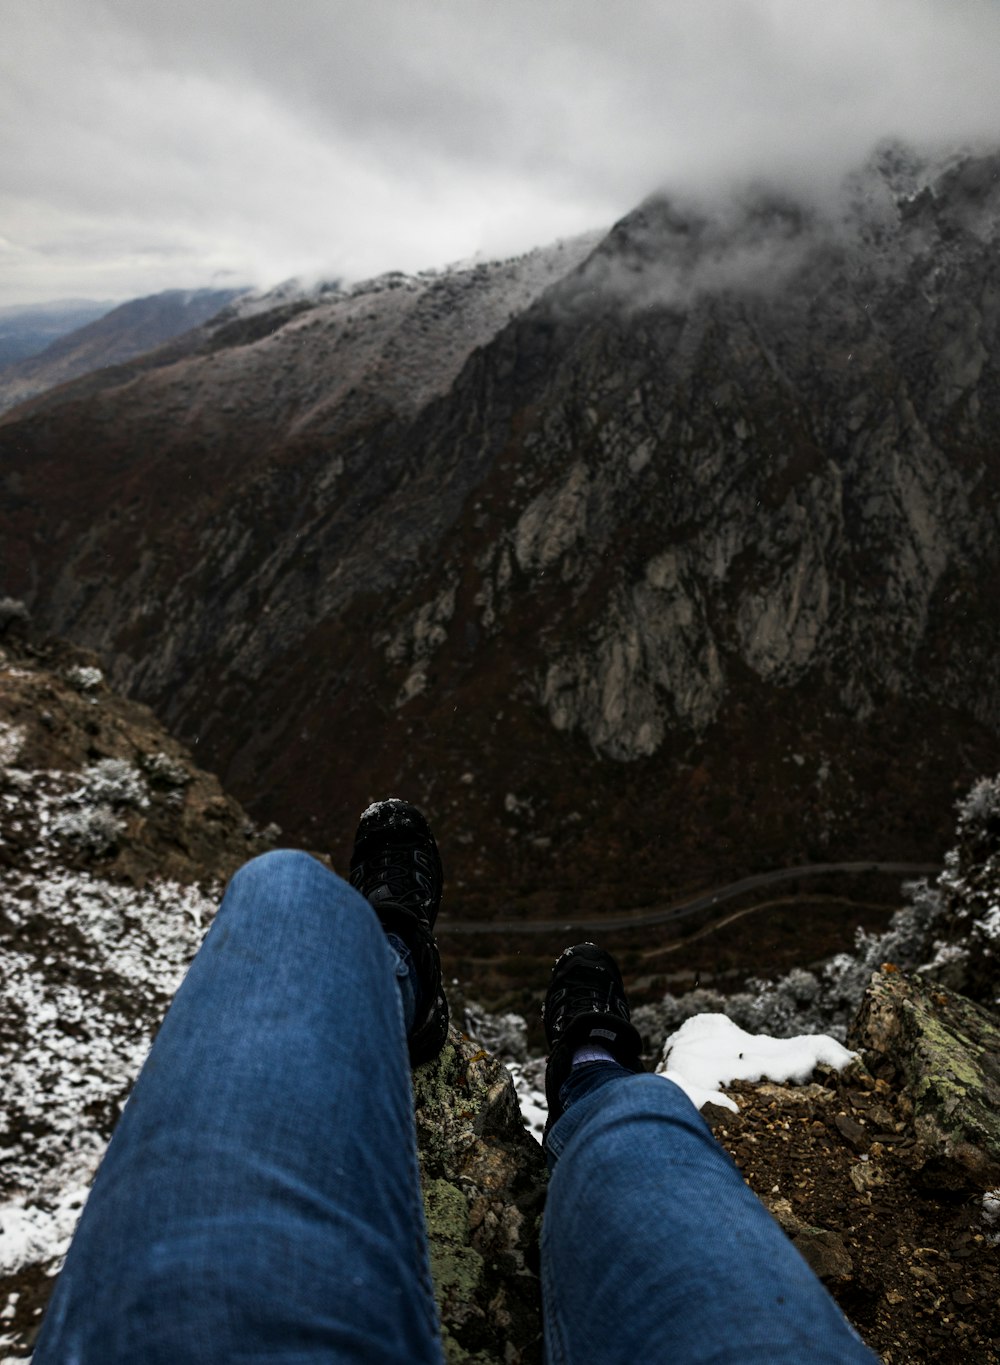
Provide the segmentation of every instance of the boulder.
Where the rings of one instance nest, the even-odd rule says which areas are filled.
[[[797,1215],[788,1199],[765,1196],[763,1202],[818,1277],[826,1281],[849,1280],[852,1276],[854,1268],[852,1259],[840,1234],[831,1230],[809,1224]]]
[[[416,1070],[413,1077],[419,1157],[435,1290],[440,1312],[445,1353],[449,1365],[528,1365],[542,1360],[542,1329],[538,1242],[547,1176],[541,1145],[525,1130],[510,1072],[497,1059],[454,1029],[438,1060]]]
[[[899,1080],[913,1103],[913,1129],[925,1153],[924,1182],[936,1188],[989,1190],[1000,1184],[1000,1021],[982,1007],[958,994],[924,983],[887,966],[873,976],[848,1037],[849,1045],[861,1051],[874,1074]]]

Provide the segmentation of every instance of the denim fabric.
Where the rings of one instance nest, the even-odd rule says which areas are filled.
[[[420,1195],[405,1028],[416,1012],[415,987],[404,945],[390,946],[371,908],[351,887],[305,854],[284,851],[257,859],[238,873],[154,1043],[94,1184],[36,1347],[32,1365],[318,1365],[440,1362],[441,1356]],[[633,1365],[637,1362],[872,1361],[819,1284],[750,1191],[687,1097],[669,1081],[626,1073],[613,1062],[596,1062],[574,1070],[561,1091],[566,1108],[546,1140],[554,1171],[543,1228],[542,1260],[547,1356],[552,1365]]]
[[[265,1360],[271,1365],[316,1365],[320,1363],[441,1361],[418,1178],[411,1086],[405,1042],[404,1003],[412,1018],[413,991],[406,965],[390,947],[372,909],[355,890],[304,853],[280,852],[255,860],[238,873],[153,1045],[94,1184],[36,1347],[34,1365],[233,1365]]]
[[[419,1004],[419,988],[414,961],[408,947],[396,934],[386,934],[387,942],[397,955],[398,960],[394,965],[394,972],[396,976],[401,998],[405,1032],[409,1033],[416,1017]]]
[[[754,1194],[683,1090],[660,1076],[629,1074],[612,1062],[597,1062],[576,1068],[560,1091],[565,1109],[545,1140],[552,1171],[542,1232],[542,1271],[548,1365],[633,1365],[639,1361],[699,1365],[742,1365],[746,1362],[794,1363],[875,1362],[827,1293]]]

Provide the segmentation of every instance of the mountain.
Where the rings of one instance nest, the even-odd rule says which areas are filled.
[[[56,339],[23,358],[10,356],[18,362],[0,368],[0,413],[45,391],[94,370],[125,362],[205,322],[243,292],[238,290],[205,290],[172,290],[130,301],[109,310],[107,305],[98,305],[67,327],[61,327]],[[0,317],[0,342],[5,329]]]
[[[37,354],[42,351],[58,338],[99,318],[113,307],[111,303],[86,300],[62,300],[49,303],[0,308],[0,370]]]
[[[1000,390],[999,160],[965,155],[934,166],[889,147],[849,179],[839,200],[812,205],[760,188],[713,210],[655,197],[594,242],[516,261],[259,303],[132,364],[67,386],[0,422],[4,499],[2,587],[28,601],[41,625],[98,651],[117,685],[153,705],[261,820],[275,820],[307,847],[331,840],[338,860],[355,813],[369,798],[396,791],[430,807],[451,851],[443,919],[558,919],[661,906],[767,869],[871,862],[940,863],[954,794],[1000,766],[1000,634],[997,623]],[[881,924],[898,902],[898,877],[833,875],[793,883],[727,934],[704,937],[674,960],[686,972],[779,971],[847,945],[858,923]],[[524,943],[510,931],[488,949],[451,946],[501,993],[519,979]],[[627,940],[638,954],[650,950],[648,930]]]

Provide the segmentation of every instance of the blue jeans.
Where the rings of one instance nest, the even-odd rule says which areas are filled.
[[[284,851],[256,859],[237,874],[152,1047],[96,1178],[37,1343],[32,1365],[329,1365],[333,1362],[439,1362],[441,1357],[420,1194],[405,1031],[414,1014],[414,990],[405,959],[389,945],[372,909],[351,887],[305,854]],[[553,1174],[543,1230],[543,1286],[547,1353],[552,1365],[649,1361],[871,1361],[823,1290],[745,1184],[686,1097],[670,1083],[599,1064],[574,1072],[565,1090],[566,1111],[548,1135]]]
[[[345,1361],[414,1362],[441,1361],[419,1183],[404,1007],[413,1005],[406,967],[390,946],[372,909],[354,889],[303,852],[276,852],[254,860],[238,872],[153,1044],[101,1165],[49,1308],[33,1360],[35,1365],[229,1365],[253,1361],[300,1365]]]
[[[739,1365],[743,1362],[793,1363],[877,1362],[800,1255],[750,1189],[685,1092],[658,1075],[633,1075],[610,1061],[576,1067],[561,1090],[564,1112],[551,1128],[546,1141],[551,1177],[542,1230],[542,1267],[546,1354],[549,1365],[633,1365],[637,1361]]]

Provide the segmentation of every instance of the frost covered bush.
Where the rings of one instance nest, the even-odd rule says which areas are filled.
[[[24,602],[20,600],[6,595],[0,597],[0,636],[12,628],[25,626],[30,619],[30,614]]]
[[[1000,1229],[1000,1189],[994,1189],[984,1193],[982,1197],[982,1218],[987,1227],[994,1229]],[[1000,1246],[1000,1230],[986,1234],[986,1242],[992,1246]]]
[[[103,681],[103,672],[98,668],[89,666],[75,665],[66,670],[67,681],[80,692],[90,692],[97,688]]]
[[[904,969],[917,969],[925,963],[933,943],[932,932],[944,914],[944,902],[940,892],[923,881],[908,884],[905,889],[911,901],[894,914],[886,931],[877,935],[858,929],[853,953],[837,954],[817,973],[798,967],[777,980],[749,979],[743,991],[728,995],[702,988],[677,997],[668,994],[660,1004],[640,1007],[633,1012],[633,1020],[651,1049],[658,1047],[666,1035],[676,1030],[686,1019],[702,1013],[723,1013],[747,1031],[782,1038],[823,1031],[841,1042],[873,973],[887,960]]]
[[[980,841],[986,839],[995,841],[1000,835],[1000,776],[979,779],[965,796],[958,801],[956,806],[959,818],[957,831],[960,839]]]
[[[980,779],[958,803],[957,845],[947,854],[945,870],[938,881],[946,908],[933,961],[934,978],[982,1003],[994,1007],[1000,1004],[1000,976],[997,959],[1000,954],[1000,777]]]
[[[660,1053],[665,1038],[689,1018],[703,1013],[725,1013],[727,997],[716,991],[705,988],[699,988],[678,997],[668,993],[659,1003],[638,1006],[632,1010],[632,1021],[643,1039],[644,1047],[647,1052]]]
[[[527,1057],[527,1024],[522,1016],[512,1013],[499,1015],[491,1014],[476,1004],[467,1001],[464,1012],[464,1026],[467,1033],[481,1042],[485,1048],[504,1061],[523,1062]]]
[[[51,828],[56,836],[81,849],[96,855],[102,854],[114,847],[119,836],[125,828],[125,821],[116,815],[108,804],[70,808],[59,812],[53,818]]]
[[[16,761],[22,749],[26,733],[24,727],[15,725],[5,722],[0,722],[0,769],[5,768]]]
[[[104,759],[83,769],[80,788],[68,797],[66,801],[78,804],[103,804],[141,808],[149,804],[147,787],[141,773],[124,759]]]
[[[51,830],[57,837],[94,854],[103,854],[113,847],[125,827],[125,821],[117,812],[124,808],[143,808],[149,805],[148,791],[142,775],[127,761],[119,759],[105,759],[89,766],[80,774],[79,786],[62,797],[60,810],[52,818]]]
[[[945,869],[932,886],[925,880],[905,884],[906,904],[894,913],[886,930],[877,934],[858,929],[853,952],[835,955],[818,973],[797,968],[775,981],[750,979],[741,992],[725,996],[712,990],[700,989],[634,1010],[633,1019],[651,1050],[688,1018],[700,1013],[723,1013],[749,1032],[765,1032],[777,1038],[823,1031],[842,1041],[873,973],[886,961],[995,1007],[1000,1000],[1000,777],[980,779],[957,804],[956,846],[946,854]]]
[[[181,761],[163,752],[143,755],[139,762],[151,782],[156,786],[175,788],[187,785],[192,780],[191,775]]]

